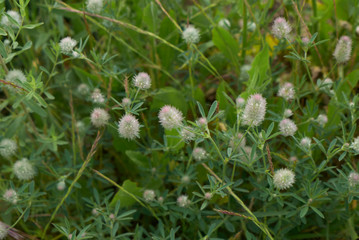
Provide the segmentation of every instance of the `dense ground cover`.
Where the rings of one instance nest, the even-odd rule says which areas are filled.
[[[359,139],[356,127],[359,100],[356,94],[359,77],[357,49],[359,33],[359,4],[354,0],[288,0],[284,1],[224,0],[0,0],[1,11],[0,24],[0,239],[255,239],[357,239],[359,179],[358,169]]]

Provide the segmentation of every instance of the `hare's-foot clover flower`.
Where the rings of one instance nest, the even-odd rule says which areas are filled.
[[[16,177],[20,180],[29,180],[33,179],[36,174],[36,171],[34,167],[27,158],[23,158],[23,159],[16,161],[13,167],[13,171]]]
[[[132,102],[130,98],[123,98],[121,103],[123,107],[130,107],[130,106]]]
[[[310,149],[311,145],[311,139],[309,137],[305,137],[301,139],[300,144],[302,147],[308,150]]]
[[[16,191],[12,189],[7,189],[4,193],[2,197],[3,197],[4,200],[10,203],[15,204],[17,203],[18,199]]]
[[[159,119],[161,124],[165,129],[169,130],[180,127],[182,125],[183,115],[181,111],[174,107],[169,105],[164,105],[166,106],[162,107],[159,113]]]
[[[264,120],[265,115],[266,111],[266,99],[261,96],[263,95],[259,94],[252,94],[247,101],[242,117],[243,123],[245,125],[255,126],[259,126]]]
[[[150,189],[146,190],[145,190],[143,194],[143,198],[148,202],[154,201],[156,197],[156,195],[154,191],[152,190],[148,190]]]
[[[194,132],[194,129],[191,127],[183,127],[180,132],[180,134],[182,138],[183,141],[188,143],[189,142],[194,140],[196,136]]]
[[[77,90],[77,91],[80,95],[85,96],[89,94],[90,93],[90,89],[88,85],[84,83],[82,83],[78,85]]]
[[[95,108],[91,114],[91,121],[94,126],[98,128],[102,127],[106,125],[110,117],[107,111],[101,108]]]
[[[298,129],[296,125],[292,120],[288,119],[284,119],[280,122],[279,126],[280,130],[281,131],[283,136],[293,136],[297,130]]]
[[[349,184],[351,187],[355,187],[359,185],[359,174],[356,172],[351,172],[348,177]]]
[[[12,19],[16,21],[17,24],[13,23],[8,17],[9,16],[3,15],[3,17],[1,19],[1,25],[10,27],[16,29],[21,25],[22,21],[22,19],[19,13],[15,11],[11,10],[10,10],[6,12]]]
[[[285,109],[284,113],[284,117],[287,118],[291,117],[293,114],[292,110],[290,109]]]
[[[292,170],[286,169],[281,169],[276,171],[273,178],[273,182],[276,188],[280,189],[278,190],[283,190],[289,188],[294,184],[295,180],[295,175]]]
[[[2,239],[0,240],[5,239],[8,234],[8,228],[4,223],[0,222],[0,239]]]
[[[74,47],[77,45],[77,41],[73,39],[70,37],[66,37],[62,39],[59,44],[60,46],[61,52],[67,55],[70,55],[73,51]]]
[[[292,29],[291,25],[286,21],[287,20],[281,17],[279,17],[275,19],[272,27],[272,32],[278,39],[287,38],[288,38],[290,33]]]
[[[133,79],[133,85],[138,88],[142,90],[146,90],[150,88],[151,86],[151,80],[150,76],[147,73],[143,72],[139,72]]]
[[[239,108],[243,108],[245,105],[245,99],[243,99],[243,98],[239,96],[239,97],[236,98],[236,107]]]
[[[89,12],[96,13],[100,13],[102,11],[103,7],[103,0],[87,0],[86,5],[87,3],[86,7]]]
[[[199,161],[204,160],[207,156],[207,154],[206,150],[200,147],[195,147],[197,148],[193,149],[192,155],[195,160]]]
[[[288,101],[294,99],[295,95],[295,90],[292,84],[288,82],[287,82],[281,87],[280,88],[278,92],[278,96],[282,97],[286,100]]]
[[[195,26],[189,25],[190,26],[186,27],[182,34],[182,38],[185,40],[187,44],[194,44],[198,43],[200,39],[200,35],[199,30],[194,27]]]
[[[60,180],[57,184],[56,187],[58,191],[62,191],[66,188],[66,184],[64,180]]]
[[[320,126],[324,127],[325,125],[328,121],[328,117],[324,114],[320,114],[320,116],[319,114],[316,120],[319,124]]]
[[[118,131],[121,137],[130,140],[134,140],[134,139],[139,137],[140,127],[139,121],[136,118],[136,117],[131,114],[125,114],[121,119],[118,124]]]
[[[352,148],[358,155],[359,151],[359,137],[357,137],[357,139],[356,137],[352,143],[351,142],[350,148]]]
[[[188,196],[184,195],[182,195],[178,197],[177,200],[177,204],[181,207],[187,207],[189,206],[191,202],[188,198]]]
[[[350,58],[352,49],[352,40],[347,36],[342,36],[339,40],[337,44],[334,52],[333,55],[337,62],[340,64],[347,62]]]
[[[5,158],[8,158],[14,155],[17,149],[17,145],[15,140],[4,138],[0,143],[0,155]]]
[[[101,89],[95,88],[91,96],[93,102],[96,103],[104,103],[105,99],[103,95],[100,90]]]
[[[231,25],[228,19],[222,18],[224,19],[221,19],[218,23],[219,26],[223,28],[228,29],[232,26]]]

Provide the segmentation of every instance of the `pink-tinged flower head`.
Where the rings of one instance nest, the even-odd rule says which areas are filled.
[[[159,113],[159,119],[161,124],[165,129],[169,130],[180,127],[182,125],[183,115],[181,111],[174,107],[169,105],[164,105],[166,106],[162,107]]]
[[[295,90],[292,84],[288,82],[287,82],[281,87],[280,88],[278,92],[278,96],[283,97],[286,101],[294,99],[295,95]]]
[[[310,41],[309,38],[305,37],[304,36],[301,40],[304,45],[307,45],[309,42]]]
[[[204,197],[206,200],[210,200],[212,197],[212,193],[208,192],[206,192],[204,196]]]
[[[178,197],[177,200],[177,204],[181,207],[187,207],[189,206],[191,202],[188,198],[188,196],[184,195],[182,195]]]
[[[336,60],[339,64],[347,62],[350,58],[352,49],[352,40],[347,36],[342,36],[339,40],[337,44],[334,52],[333,55]]]
[[[196,135],[195,136],[194,129],[190,127],[183,127],[180,132],[180,136],[181,135],[183,141],[188,143],[189,142],[194,140]]]
[[[284,119],[280,122],[279,126],[280,130],[281,131],[283,136],[293,136],[297,130],[298,129],[296,125],[292,120],[288,119]]]
[[[130,114],[127,114],[123,116],[119,122],[118,126],[118,130],[121,137],[130,140],[134,140],[134,139],[139,137],[140,125],[138,121],[134,116]]]
[[[4,193],[3,195],[3,199],[8,202],[14,204],[16,204],[18,200],[17,194],[15,190],[11,189],[7,189]]]
[[[94,103],[103,103],[105,100],[103,95],[100,90],[101,89],[95,88],[91,96],[92,99]]]
[[[356,172],[351,172],[349,175],[348,179],[349,183],[350,186],[353,187],[358,186],[359,184],[359,174]]]
[[[130,98],[123,98],[122,101],[122,103],[121,103],[123,107],[129,107],[130,106],[132,102]]]
[[[323,127],[325,126],[328,121],[328,117],[324,114],[320,114],[320,116],[319,114],[316,120],[319,124],[320,125]]]
[[[236,107],[239,108],[243,108],[245,105],[245,99],[244,99],[241,97],[237,97],[236,100]]]
[[[204,128],[206,127],[208,123],[206,118],[200,117],[202,118],[199,118],[196,122],[199,127]]]
[[[281,17],[279,17],[275,19],[272,27],[272,32],[276,37],[280,39],[284,38],[288,38],[290,33],[292,29],[290,24],[283,18]]]
[[[291,187],[294,184],[295,180],[295,175],[292,170],[286,169],[281,169],[276,171],[273,177],[273,182],[276,188],[277,188],[280,190],[286,189]]]
[[[309,137],[305,137],[301,139],[300,144],[302,147],[309,150],[311,146],[311,139]]]
[[[200,147],[195,147],[197,148],[193,149],[192,155],[195,160],[199,161],[204,160],[207,156],[207,154],[206,150]]]
[[[155,192],[152,190],[146,189],[148,190],[145,190],[143,194],[143,198],[148,202],[154,201],[156,196]]]
[[[142,90],[146,90],[150,88],[151,86],[151,80],[150,76],[146,73],[144,72],[140,72],[134,77],[133,82],[134,86]]]
[[[284,117],[287,118],[291,117],[293,114],[292,110],[290,109],[285,109],[284,113]]]
[[[265,115],[266,111],[266,99],[261,96],[263,95],[259,94],[253,94],[255,95],[251,95],[247,101],[242,117],[243,123],[244,125],[259,126],[264,120]]]
[[[107,111],[101,108],[95,108],[91,114],[91,121],[94,126],[99,128],[105,126],[107,123],[110,117]]]

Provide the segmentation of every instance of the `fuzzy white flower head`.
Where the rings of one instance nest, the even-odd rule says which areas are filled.
[[[305,137],[301,139],[300,144],[302,147],[309,150],[311,146],[311,139],[309,137]]]
[[[130,98],[123,98],[121,103],[123,107],[129,107],[130,106],[132,102]]]
[[[251,21],[248,21],[247,26],[248,31],[253,32],[255,31],[256,27],[256,23]]]
[[[19,27],[14,23],[12,23],[8,17],[9,16],[3,15],[2,19],[1,20],[1,25],[6,26],[17,29]],[[7,11],[8,12],[6,13],[18,23],[18,25],[21,25],[22,19],[19,13],[15,11],[11,10]]]
[[[199,161],[204,160],[207,156],[207,154],[206,150],[200,147],[195,147],[197,148],[193,149],[192,155],[195,160]]]
[[[276,171],[273,178],[273,182],[276,188],[277,188],[280,190],[286,189],[291,187],[294,184],[295,180],[295,176],[294,172],[288,169],[281,169]]]
[[[183,177],[182,175],[181,182],[184,184],[189,184],[191,179],[188,175],[184,175]]]
[[[359,174],[356,172],[351,172],[348,177],[349,184],[351,187],[355,187],[359,185]]]
[[[359,26],[357,26],[355,30],[356,34],[359,35]]]
[[[301,40],[304,45],[308,45],[308,44],[310,40],[309,38],[305,37],[304,36]]]
[[[298,161],[298,158],[295,156],[291,156],[289,159],[290,162],[294,163]]]
[[[331,88],[333,84],[333,80],[329,78],[326,78],[322,83],[320,87],[321,90],[326,91],[330,91]]]
[[[284,38],[288,38],[290,33],[292,29],[290,24],[286,21],[287,20],[281,17],[279,17],[275,19],[272,28],[272,32],[276,37],[280,39]]]
[[[280,130],[281,131],[283,136],[293,136],[297,130],[298,129],[296,125],[292,120],[288,119],[284,119],[280,122],[279,126]]]
[[[196,122],[199,127],[204,128],[206,127],[208,123],[206,118],[202,117],[200,118],[196,121]]]
[[[26,77],[22,71],[18,69],[14,69],[10,71],[9,71],[6,76],[5,79],[6,81],[16,84],[17,81],[21,81],[19,82],[23,83],[27,81]]]
[[[259,94],[252,94],[247,101],[242,117],[243,123],[244,125],[259,126],[264,120],[265,115],[266,111],[266,99],[261,96],[263,95]]]
[[[82,83],[78,85],[77,90],[79,94],[84,96],[90,93],[90,89],[87,84],[83,83]]]
[[[91,114],[91,121],[94,126],[100,128],[98,127],[102,127],[106,125],[110,117],[107,111],[101,108],[95,108]]]
[[[61,52],[65,54],[70,55],[72,52],[74,48],[77,44],[77,43],[78,42],[70,37],[66,37],[62,39],[59,44],[60,46]]]
[[[212,197],[212,193],[208,192],[206,192],[204,196],[204,197],[206,200],[210,200]]]
[[[103,95],[100,90],[101,89],[95,88],[91,96],[93,102],[96,103],[104,103],[105,100]]]
[[[15,141],[11,139],[6,139],[5,137],[0,143],[0,155],[5,158],[8,158],[14,155],[17,149],[17,145]]]
[[[228,19],[224,18],[222,19],[218,22],[218,25],[223,28],[228,29],[232,26],[231,25]]]
[[[8,234],[8,228],[5,224],[0,221],[0,239],[5,239]]]
[[[103,0],[87,0],[86,5],[87,3],[86,7],[89,12],[96,13],[100,13],[102,11],[103,7]]]
[[[190,127],[183,127],[180,132],[180,136],[181,136],[183,141],[187,143],[194,140],[196,136],[194,132],[194,129]]]
[[[134,86],[142,90],[146,90],[150,88],[151,86],[151,80],[150,76],[146,73],[144,72],[140,72],[133,78],[133,82]]]
[[[182,195],[178,197],[177,200],[177,204],[181,207],[188,207],[191,203],[191,202],[188,198],[188,196],[184,195]]]
[[[347,62],[350,58],[352,49],[352,40],[347,36],[342,36],[339,40],[337,44],[334,52],[333,55],[337,62],[340,64]]]
[[[164,105],[166,106],[162,107],[159,113],[159,119],[161,124],[165,129],[169,130],[180,127],[182,125],[183,115],[181,111],[174,107],[169,105]]]
[[[242,133],[236,133],[238,134],[234,134],[236,135],[232,137],[229,144],[231,148],[235,151],[240,150],[240,148],[244,148],[246,144],[246,139]]]
[[[100,214],[99,210],[95,208],[93,208],[91,212],[93,214],[91,215],[98,216]]]
[[[23,158],[23,159],[16,161],[14,165],[13,166],[13,171],[16,177],[20,180],[29,180],[33,179],[36,174],[36,171],[34,167],[27,158]]]
[[[186,27],[182,34],[182,38],[185,40],[187,44],[194,44],[198,43],[200,39],[200,35],[199,30],[194,27],[195,26],[189,25],[190,26]]]
[[[290,109],[285,109],[284,113],[284,117],[287,118],[291,117],[293,114],[292,110]]]
[[[326,115],[325,114],[322,114],[318,115],[318,116],[316,120],[323,128],[328,121],[328,119]]]
[[[283,97],[286,101],[294,99],[295,95],[295,90],[292,84],[288,82],[287,82],[281,87],[280,88],[278,92],[278,96]]]
[[[358,155],[359,151],[359,137],[357,137],[357,139],[356,137],[352,143],[351,142],[350,148],[352,148]]]
[[[243,108],[245,105],[245,99],[243,99],[243,98],[239,96],[239,97],[236,98],[236,107],[239,108]]]
[[[155,200],[156,195],[154,191],[152,190],[145,190],[143,194],[143,198],[147,201],[150,202]]]
[[[62,191],[66,188],[66,184],[64,180],[62,180],[58,182],[56,186],[58,191]]]
[[[118,124],[118,129],[119,135],[123,138],[130,140],[135,140],[133,139],[139,138],[140,126],[139,122],[136,118],[136,117],[131,114],[125,114],[121,119]]]
[[[4,193],[3,195],[3,199],[8,202],[14,204],[16,204],[18,200],[17,194],[15,190],[11,189],[7,189]]]

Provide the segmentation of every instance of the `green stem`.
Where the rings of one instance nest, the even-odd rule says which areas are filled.
[[[244,64],[245,60],[246,53],[247,37],[247,7],[245,3],[245,1],[243,1],[243,24],[242,41],[242,49],[241,64]]]

